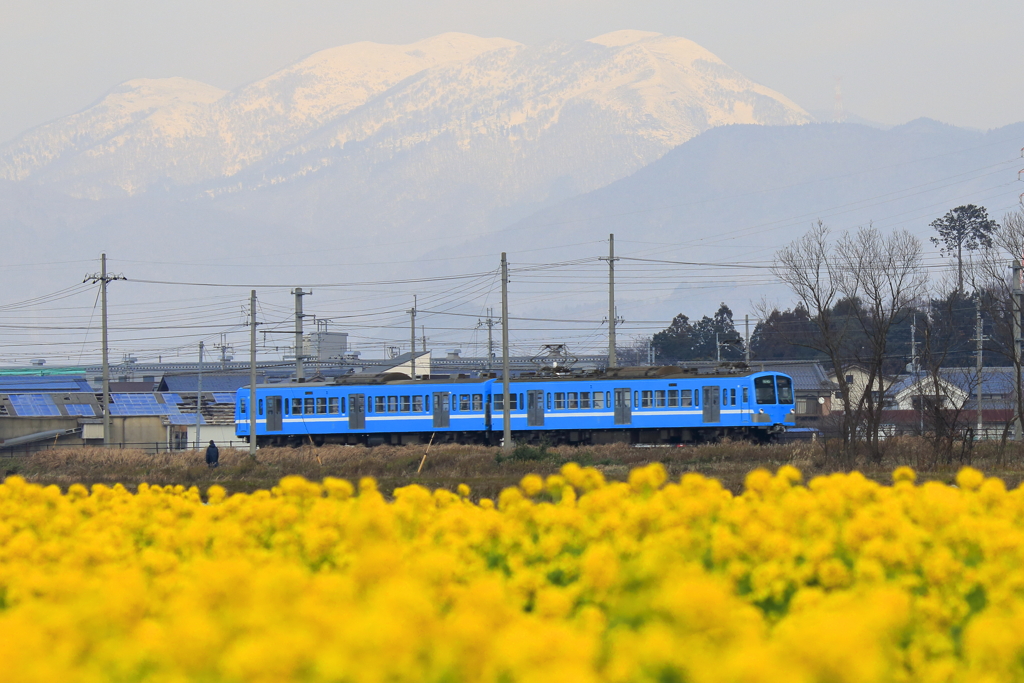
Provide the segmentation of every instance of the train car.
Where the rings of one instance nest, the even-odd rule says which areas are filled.
[[[724,367],[710,373],[672,367],[621,369],[589,374],[539,374],[511,379],[509,396],[511,429],[515,442],[587,444],[620,442],[659,444],[678,444],[714,441],[726,437],[765,441],[795,425],[795,406],[792,378],[777,372],[755,372],[746,368]],[[346,376],[334,382],[258,385],[256,395],[256,437],[258,445],[343,444],[411,444],[428,442],[501,443],[504,414],[502,382],[493,375],[411,379],[402,374]],[[249,388],[242,388],[236,395],[236,434],[249,440]]]

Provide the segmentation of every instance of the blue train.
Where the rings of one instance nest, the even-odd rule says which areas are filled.
[[[620,442],[657,444],[708,442],[727,437],[766,441],[795,423],[793,382],[789,376],[774,372],[755,372],[743,367],[720,367],[710,374],[676,367],[612,369],[591,374],[521,376],[510,381],[510,422],[514,442],[589,444]],[[499,444],[503,434],[503,393],[501,380],[493,375],[474,377],[465,375],[411,380],[405,374],[349,375],[332,382],[258,385],[256,396],[257,445],[342,444],[413,444],[429,441]],[[249,388],[237,391],[235,413],[237,435],[247,441],[250,435]]]

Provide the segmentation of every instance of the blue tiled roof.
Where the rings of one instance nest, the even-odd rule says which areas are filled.
[[[74,375],[66,376],[0,376],[0,394],[31,393],[37,394],[50,393],[93,392],[92,388],[86,380],[85,376]]]

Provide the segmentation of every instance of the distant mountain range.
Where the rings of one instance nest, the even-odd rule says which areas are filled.
[[[263,79],[229,92],[182,78],[128,81],[76,114],[39,126],[0,146],[0,221],[7,263],[40,261],[41,250],[92,258],[104,249],[114,258],[166,263],[148,267],[170,277],[178,263],[261,263],[268,270],[250,279],[308,284],[313,276],[300,263],[338,261],[345,269],[331,281],[494,268],[496,253],[599,241],[613,231],[631,253],[687,261],[760,263],[819,217],[842,229],[875,220],[881,227],[908,226],[926,238],[928,222],[959,203],[988,203],[995,214],[1015,201],[1016,159],[1024,140],[1024,123],[983,134],[923,120],[885,130],[852,123],[822,124],[787,98],[742,76],[689,40],[636,31],[619,31],[585,41],[526,46],[502,39],[448,33],[405,46],[358,43],[319,52]],[[722,299],[739,305],[772,291],[767,276],[741,277],[726,269],[713,282],[682,276],[667,291],[624,287],[622,297],[631,318],[711,313]],[[592,292],[535,306],[600,317],[600,296]],[[50,279],[30,273],[8,285],[11,296],[55,289]],[[543,261],[582,255],[574,248],[544,251]],[[387,266],[387,261],[421,257],[422,264]],[[239,279],[235,270],[209,279]]]

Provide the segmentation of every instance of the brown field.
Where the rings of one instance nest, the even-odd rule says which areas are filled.
[[[284,475],[299,475],[315,481],[330,476],[354,480],[367,476],[376,477],[384,493],[413,482],[432,488],[454,489],[460,482],[471,486],[474,497],[495,497],[502,488],[516,484],[526,473],[550,474],[569,461],[600,468],[608,479],[624,479],[632,467],[661,461],[674,479],[685,472],[696,472],[719,479],[730,491],[739,492],[748,471],[760,467],[774,469],[786,463],[800,468],[807,478],[845,470],[833,455],[836,445],[807,442],[761,446],[736,441],[679,448],[641,448],[622,444],[580,447],[519,448],[506,458],[498,448],[444,445],[430,448],[421,473],[416,473],[424,453],[424,446],[262,448],[254,461],[247,452],[222,449],[219,468],[207,468],[202,451],[183,451],[153,455],[130,449],[72,448],[47,450],[25,457],[0,458],[4,476],[17,474],[32,482],[66,488],[71,484],[120,483],[133,490],[141,483],[194,485],[203,490],[216,483],[231,492],[245,492],[272,487]],[[969,464],[1016,487],[1024,477],[1024,444],[981,442],[972,449],[956,448],[951,455],[937,455],[932,442],[919,438],[899,438],[886,441],[880,463],[859,454],[853,466],[872,479],[888,483],[893,468],[906,464],[917,469],[921,480],[934,479],[951,483],[958,468]]]

